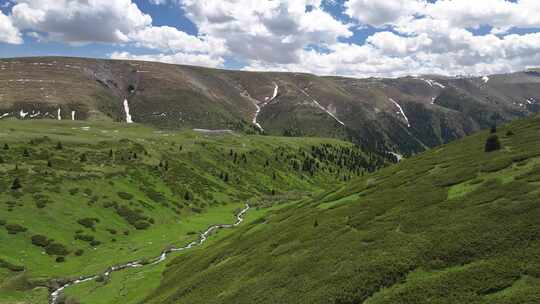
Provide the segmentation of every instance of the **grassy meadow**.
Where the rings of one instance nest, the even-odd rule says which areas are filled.
[[[96,274],[113,265],[157,256],[167,246],[185,244],[198,238],[198,233],[213,224],[228,224],[234,222],[234,214],[248,202],[255,208],[254,216],[277,204],[306,198],[385,164],[384,158],[362,152],[350,144],[330,139],[306,138],[288,138],[188,131],[172,132],[142,126],[99,122],[89,123],[45,120],[28,122],[24,121],[5,120],[0,123],[0,244],[0,303],[44,303],[47,293],[43,286],[55,286],[54,280]],[[153,269],[131,270],[113,275],[109,287],[111,297],[121,291],[114,287],[125,280],[136,283],[136,277],[148,278],[147,287],[157,286],[164,266],[160,265]],[[86,303],[96,303],[83,285],[74,287],[74,297]],[[111,300],[104,296],[105,303]],[[224,235],[231,232],[218,232]]]

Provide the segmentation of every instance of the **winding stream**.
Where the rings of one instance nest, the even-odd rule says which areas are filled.
[[[148,262],[144,263],[140,260],[128,262],[124,264],[111,266],[101,273],[93,276],[82,276],[77,279],[71,280],[64,283],[59,287],[51,291],[49,298],[49,304],[57,304],[64,290],[69,287],[90,281],[95,280],[99,277],[109,277],[114,272],[120,271],[125,269],[156,265],[166,260],[168,255],[172,253],[186,250],[203,244],[212,233],[220,229],[232,228],[241,224],[244,220],[245,215],[250,208],[249,204],[246,204],[244,208],[236,216],[236,221],[232,224],[219,224],[210,226],[207,230],[200,234],[198,239],[182,247],[169,247],[163,250],[161,254]]]

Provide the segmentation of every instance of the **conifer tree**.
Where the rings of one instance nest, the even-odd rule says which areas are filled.
[[[25,157],[29,157],[30,155],[29,150],[25,148],[23,152],[23,156]]]
[[[10,148],[8,144],[6,142],[3,147],[4,150],[9,150]]]
[[[61,142],[58,142],[55,148],[58,150],[62,150],[63,148],[63,146]]]
[[[487,140],[485,146],[485,152],[491,152],[496,151],[501,149],[501,144],[497,136],[498,135],[491,135]]]
[[[22,188],[22,186],[19,178],[17,178],[19,177],[15,178],[12,184],[11,189],[14,190],[18,190]]]

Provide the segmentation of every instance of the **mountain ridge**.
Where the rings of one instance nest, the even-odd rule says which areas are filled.
[[[530,71],[470,78],[439,76],[411,76],[399,78],[352,78],[333,76],[320,76],[303,73],[238,71],[150,62],[65,57],[34,57],[28,58],[0,59],[0,83],[6,83],[0,90],[0,118],[34,119],[41,118],[59,119],[126,121],[126,109],[130,112],[133,121],[165,129],[197,128],[204,129],[228,129],[249,133],[263,133],[272,135],[334,137],[348,140],[377,151],[393,151],[408,155],[457,139],[489,126],[529,115],[540,111],[540,74]]]

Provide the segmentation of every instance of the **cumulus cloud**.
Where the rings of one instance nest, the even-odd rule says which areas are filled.
[[[323,45],[335,43],[339,37],[349,37],[353,34],[350,30],[348,25],[342,23],[323,10],[320,0],[302,0],[292,1],[280,0],[276,1],[258,0],[247,1],[219,0],[184,0],[181,5],[187,16],[198,27],[199,32],[210,37],[222,38],[228,51],[245,60],[260,60],[275,63],[287,64],[297,62],[301,51],[310,44]]]
[[[277,64],[257,60],[253,61],[245,68],[251,70],[272,70],[293,71],[298,70],[323,74],[358,76],[400,76],[413,74],[434,73],[446,75],[477,75],[508,72],[525,69],[540,65],[540,45],[538,29],[540,26],[536,12],[540,11],[540,1],[532,0],[507,1],[503,0],[439,0],[435,2],[429,2],[422,0],[347,0],[344,5],[345,13],[355,20],[362,26],[368,25],[378,28],[362,45],[352,43],[336,43],[329,46],[326,52],[319,52],[312,50],[302,50],[299,62],[292,64]],[[534,30],[532,34],[510,34],[512,28],[529,28]],[[481,35],[474,34],[474,30],[482,26],[492,27],[492,33]]]
[[[0,42],[3,42],[11,44],[19,44],[23,43],[23,40],[19,31],[12,23],[11,19],[0,11]]]
[[[15,0],[16,4],[12,8],[11,17],[15,25],[22,30],[33,30],[42,33],[49,40],[73,43],[102,42],[115,43],[128,41],[128,35],[133,32],[149,26],[152,22],[152,18],[140,11],[137,5],[128,0],[57,0],[53,1],[45,0]]]
[[[197,35],[192,35],[172,26],[155,26],[150,16],[144,13],[130,0],[9,0],[14,4],[9,15],[0,14],[0,41],[11,43],[22,43],[21,31],[41,41],[52,40],[70,43],[105,42],[149,49],[148,54],[116,52],[110,56],[117,59],[147,60],[218,67],[223,67],[226,58],[245,64],[245,69],[258,70],[298,71],[329,75],[366,76],[400,76],[408,74],[434,73],[447,75],[464,74],[476,75],[514,71],[540,65],[540,1],[536,0],[428,0],[346,0],[342,3],[332,0],[173,0],[147,0],[155,5],[175,4],[197,28]],[[359,43],[353,35],[358,28],[370,28],[374,32]],[[522,34],[514,28],[529,29]],[[348,22],[341,19],[341,15],[349,16]],[[330,5],[333,13],[326,11]]]
[[[382,1],[372,0],[350,0],[345,3],[345,13],[351,17],[356,19],[365,24],[371,25],[376,27],[380,27],[386,25],[394,23],[404,18],[408,18],[411,16],[420,12],[425,4],[425,2],[416,0],[386,0]]]
[[[128,60],[152,61],[168,63],[173,64],[180,64],[202,66],[215,68],[216,67],[221,67],[225,61],[220,57],[214,57],[210,55],[206,54],[193,54],[185,53],[163,54],[158,54],[138,55],[132,54],[128,52],[115,52],[110,55],[111,59]]]

